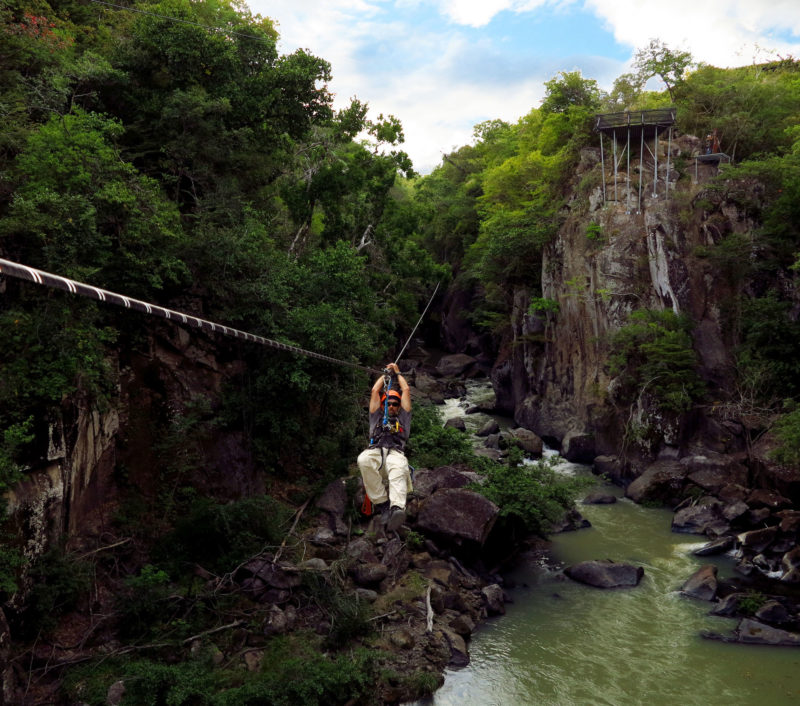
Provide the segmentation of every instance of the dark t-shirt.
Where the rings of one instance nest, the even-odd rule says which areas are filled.
[[[369,418],[371,434],[370,439],[370,447],[379,447],[404,451],[406,443],[409,437],[411,421],[411,412],[407,411],[401,407],[398,412],[397,421],[399,425],[399,429],[395,432],[382,429],[383,422],[384,409],[382,405],[374,412],[371,412]],[[390,417],[390,422],[395,421]]]

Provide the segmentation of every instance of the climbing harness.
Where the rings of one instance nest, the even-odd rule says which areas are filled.
[[[46,286],[59,289],[100,301],[113,304],[214,333],[218,333],[282,350],[287,351],[341,365],[352,367],[374,373],[382,371],[355,363],[342,360],[253,334],[139,300],[20,264],[0,258],[0,273]]]

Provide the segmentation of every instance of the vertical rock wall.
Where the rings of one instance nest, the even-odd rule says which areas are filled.
[[[694,162],[680,174],[673,165],[678,154],[689,155],[697,150],[697,138],[683,137],[673,141],[667,196],[666,143],[660,144],[659,182],[653,195],[652,166],[645,164],[642,209],[638,212],[638,158],[631,162],[631,183],[622,172],[617,183],[617,202],[602,200],[602,185],[596,185],[590,193],[573,193],[561,232],[543,255],[542,296],[558,303],[558,312],[537,318],[528,313],[529,296],[523,291],[516,292],[512,324],[512,339],[504,345],[492,375],[504,407],[513,411],[516,421],[544,437],[578,449],[583,456],[618,453],[630,411],[614,405],[614,382],[607,370],[610,335],[626,323],[631,312],[637,309],[668,309],[689,315],[695,323],[694,340],[704,376],[713,388],[723,388],[730,382],[731,362],[719,305],[730,292],[724,278],[696,253],[698,246],[712,245],[730,232],[748,232],[754,225],[728,205],[712,216],[697,206],[697,197],[717,168],[701,165],[698,182],[694,182]],[[699,435],[714,437],[716,423],[695,419],[664,420],[664,442],[653,454],[674,457],[699,440]],[[599,181],[601,172],[597,155],[585,149],[575,180]],[[606,183],[607,200],[614,197],[614,183]]]

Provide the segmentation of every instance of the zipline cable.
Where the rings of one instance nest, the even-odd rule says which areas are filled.
[[[399,361],[410,342],[411,341],[416,330],[423,319],[439,288],[441,282],[437,282],[435,289],[428,302],[407,340],[396,359],[395,364]]]
[[[374,373],[383,374],[380,370],[335,358],[216,323],[174,310],[169,309],[106,290],[0,258],[0,273],[45,286],[55,288],[100,301],[113,304],[214,333],[218,333],[309,357]]]

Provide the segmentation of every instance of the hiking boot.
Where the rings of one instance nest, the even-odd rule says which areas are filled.
[[[386,526],[387,531],[396,531],[402,526],[406,519],[406,515],[403,509],[397,506],[392,506]]]
[[[389,516],[390,508],[390,504],[388,500],[381,503],[373,505],[373,517],[382,523],[385,524]]]

